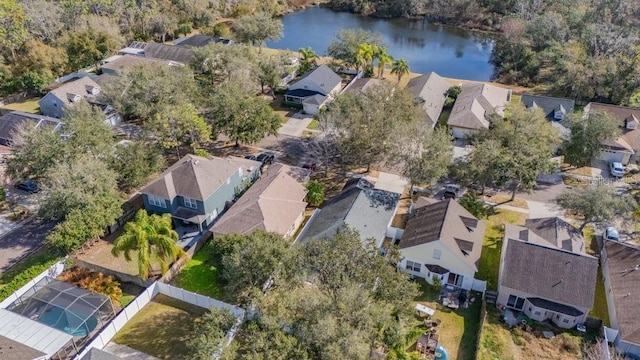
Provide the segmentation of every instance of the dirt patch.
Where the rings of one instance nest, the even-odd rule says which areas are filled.
[[[395,215],[392,221],[391,226],[396,228],[405,229],[408,216],[411,206],[413,202],[411,197],[410,190],[406,187],[399,200],[397,210]]]
[[[490,202],[502,205],[507,205],[511,206],[525,209],[529,209],[528,204],[525,199],[519,198],[517,197],[512,201],[510,196],[506,195],[502,195],[498,194],[493,196],[487,195],[483,195],[481,198],[483,201]]]
[[[311,178],[318,181],[324,185],[325,199],[329,199],[340,194],[342,190],[348,179],[343,173],[339,172],[330,171],[326,172],[322,170],[318,170],[312,174]]]

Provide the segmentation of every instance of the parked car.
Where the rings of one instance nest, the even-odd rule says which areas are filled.
[[[608,240],[619,241],[619,235],[618,230],[614,227],[607,227],[603,235],[604,238]]]
[[[609,167],[611,176],[615,177],[620,178],[624,176],[624,169],[623,165],[619,162],[610,162]]]
[[[249,155],[245,156],[245,159],[247,159],[255,161],[257,160],[257,157],[254,155]]]
[[[445,186],[445,190],[443,194],[443,199],[455,199],[461,197],[463,194],[463,190],[460,186],[453,184],[448,184]]]
[[[32,180],[25,180],[15,184],[15,187],[20,190],[30,193],[30,194],[37,193],[41,191],[41,189],[40,185],[36,182]]]
[[[275,156],[274,154],[269,152],[259,154],[256,158],[256,160],[260,162],[264,165],[265,164],[272,164],[275,160]]]

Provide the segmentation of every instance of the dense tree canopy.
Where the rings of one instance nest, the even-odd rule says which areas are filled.
[[[233,26],[236,33],[236,37],[241,41],[250,43],[261,47],[265,40],[270,40],[274,41],[278,39],[282,36],[283,30],[283,26],[282,22],[279,18],[275,18],[271,15],[266,13],[258,13],[251,15],[246,15],[241,17],[236,20]]]
[[[558,204],[567,210],[582,217],[581,229],[589,223],[610,221],[616,216],[629,217],[637,205],[631,196],[627,194],[622,196],[616,192],[614,187],[604,184],[597,184],[584,187],[577,187],[563,192],[557,199]]]
[[[571,138],[565,142],[564,147],[565,154],[564,157],[565,162],[578,167],[589,165],[594,158],[600,153],[603,143],[612,142],[620,135],[619,120],[605,113],[599,113],[595,112],[590,114],[587,118],[577,116],[571,119],[570,129],[571,131]]]

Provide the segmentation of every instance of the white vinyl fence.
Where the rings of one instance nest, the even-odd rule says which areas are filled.
[[[244,321],[245,311],[241,308],[201,295],[197,294],[160,282],[155,282],[129,304],[97,334],[93,340],[86,346],[84,350],[75,357],[75,360],[79,360],[90,351],[91,348],[103,349],[126,324],[159,293],[182,301],[197,306],[209,309],[214,307],[219,308],[227,308],[239,319],[235,326],[227,333],[227,345],[232,341],[237,331]],[[216,353],[213,357],[217,357]]]
[[[42,279],[47,276],[55,278],[63,272],[65,268],[65,264],[66,258],[54,264],[49,268],[38,275],[22,287],[9,296],[4,300],[0,304],[0,308],[6,308],[24,294],[32,288]]]

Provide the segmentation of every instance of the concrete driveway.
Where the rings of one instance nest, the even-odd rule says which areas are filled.
[[[24,222],[20,226],[0,237],[0,273],[4,272],[25,256],[42,245],[46,237],[58,222],[48,220],[32,218]]]
[[[300,137],[309,125],[313,119],[311,116],[301,113],[297,113],[290,117],[286,123],[282,125],[278,131],[278,133],[282,135],[295,136]]]
[[[377,189],[388,191],[400,194],[402,194],[408,183],[406,179],[400,176],[393,174],[383,172],[379,172],[379,174],[374,187]]]

